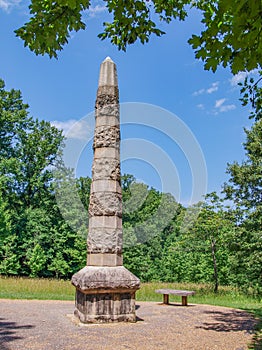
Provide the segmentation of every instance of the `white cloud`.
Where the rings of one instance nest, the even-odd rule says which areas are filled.
[[[107,10],[107,7],[103,5],[99,5],[99,4],[95,6],[90,6],[87,13],[88,13],[89,17],[95,17],[99,14]]]
[[[215,108],[218,108],[222,106],[222,105],[226,100],[226,98],[221,98],[223,99],[216,100],[215,104]]]
[[[198,108],[202,110],[205,109],[204,104],[198,104],[197,107]]]
[[[67,121],[51,121],[51,124],[57,128],[61,130],[63,130],[63,134],[67,137],[81,140],[85,140],[90,137],[91,131],[90,125],[88,123],[86,119],[78,120],[71,119]]]
[[[227,112],[231,110],[233,110],[237,107],[233,104],[225,105],[226,98],[221,98],[223,99],[216,100],[215,103],[215,108],[218,109],[219,112]],[[217,112],[214,113],[217,114]]]
[[[219,82],[215,82],[213,83],[212,83],[211,87],[206,90],[207,93],[210,94],[218,90],[218,88]]]
[[[206,89],[203,88],[194,92],[193,91],[193,96],[196,96],[201,95],[205,93],[210,94],[218,90],[219,83],[218,81],[213,83],[212,83],[210,87]]]
[[[237,86],[239,84],[237,83],[243,82],[245,78],[251,75],[255,75],[256,76],[258,72],[258,71],[259,70],[255,69],[249,72],[245,72],[243,71],[239,72],[235,75],[229,80],[232,87],[233,86]]]
[[[231,105],[224,105],[220,107],[220,112],[226,112],[228,111],[233,110],[237,107],[233,104],[229,104]]]
[[[22,0],[0,0],[0,8],[6,12],[10,12],[12,9],[13,8],[19,5]]]
[[[193,96],[197,96],[203,94],[205,91],[205,89],[201,89],[199,90],[194,92],[193,95]]]
[[[231,78],[230,81],[231,85],[234,86],[238,85],[238,83],[242,82],[247,76],[248,75],[247,72],[240,72],[238,73]]]

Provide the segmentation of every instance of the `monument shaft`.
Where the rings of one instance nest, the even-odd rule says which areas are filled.
[[[75,274],[72,278],[72,283],[76,288],[76,300],[75,315],[82,323],[112,322],[127,321],[136,322],[135,307],[135,293],[140,283],[139,279],[123,267],[122,250],[122,199],[120,177],[120,133],[119,110],[119,96],[116,67],[113,61],[108,57],[101,63],[96,103],[96,123],[93,147],[94,151],[94,156],[92,170],[92,180],[89,207],[89,225],[87,245],[87,266]]]
[[[96,123],[93,147],[94,151],[94,157],[92,171],[92,181],[89,208],[88,258],[87,264],[94,266],[122,266],[122,198],[120,180],[120,133],[119,110],[119,97],[116,68],[112,60],[108,58],[101,64],[99,83],[95,108],[96,112]]]

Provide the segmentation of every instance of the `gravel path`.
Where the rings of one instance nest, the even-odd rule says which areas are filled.
[[[74,303],[65,301],[43,301],[9,300],[1,299],[0,304],[0,350],[7,350],[90,350],[133,350],[137,349],[148,350],[170,349],[199,350],[241,350],[248,349],[248,344],[252,339],[252,332],[255,322],[252,316],[240,310],[204,305],[191,305],[184,307],[177,304],[165,305],[152,302],[137,302],[138,323],[127,323],[92,325],[80,326],[73,322],[73,315]]]

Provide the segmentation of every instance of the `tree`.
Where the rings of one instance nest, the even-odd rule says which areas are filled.
[[[124,247],[124,264],[143,281],[161,280],[161,265],[163,249],[166,233],[173,219],[176,215],[179,206],[172,195],[164,193],[160,193],[153,188],[148,189],[148,186],[142,183],[137,183],[132,175],[123,175],[121,179],[122,180],[123,204],[123,225]]]
[[[91,178],[87,177],[80,177],[77,181],[76,185],[78,190],[78,193],[80,197],[81,201],[84,206],[85,209],[88,210],[90,193],[91,183]]]
[[[240,83],[242,96],[240,100],[245,107],[248,103],[251,106],[249,118],[255,120],[251,130],[245,129],[247,138],[244,144],[244,148],[246,152],[246,159],[241,163],[235,162],[228,165],[227,172],[230,176],[228,183],[224,183],[224,189],[227,199],[231,199],[235,207],[235,221],[238,226],[233,235],[230,243],[231,259],[232,274],[235,284],[241,286],[254,293],[261,294],[262,288],[262,272],[261,268],[262,264],[262,239],[261,235],[262,219],[262,198],[261,194],[262,186],[262,92],[261,84],[262,78],[262,72],[260,69],[259,77],[256,81],[252,78],[246,77],[244,82]]]
[[[54,177],[53,173],[53,169],[57,164],[57,162],[61,162],[61,149],[63,137],[61,131],[50,125],[50,123],[45,121],[40,121],[36,119],[31,127],[22,131],[17,135],[20,143],[20,148],[17,152],[17,157],[20,161],[19,168],[19,176],[17,179],[16,191],[20,196],[22,200],[27,206],[31,205],[37,207],[39,202],[44,200],[45,196],[50,195],[50,189]]]
[[[261,68],[262,56],[262,39],[261,35],[262,27],[262,5],[261,1],[232,0],[217,0],[201,1],[196,1],[196,7],[202,11],[203,15],[202,23],[206,26],[199,36],[193,35],[189,42],[196,51],[196,58],[202,59],[205,64],[205,69],[215,71],[220,63],[223,67],[230,66],[233,75],[240,71],[250,71],[256,68]]]
[[[38,276],[39,272],[41,272],[44,268],[46,261],[46,256],[45,252],[38,242],[36,243],[33,249],[28,251],[27,255],[28,263],[27,263],[31,271],[30,273],[30,277],[34,277]]]
[[[5,91],[5,85],[4,81],[0,78],[0,156],[1,160],[5,159],[5,158],[9,159],[15,156],[14,151],[14,147],[17,141],[16,135],[20,130],[25,128],[28,124],[28,105],[23,103],[22,99],[21,92],[18,90],[11,89],[10,91]]]
[[[189,229],[189,236],[192,240],[193,244],[193,249],[207,251],[207,258],[211,257],[212,259],[213,278],[215,294],[218,290],[220,275],[223,279],[223,266],[227,265],[228,259],[227,244],[234,230],[234,222],[232,223],[228,214],[223,205],[223,202],[214,191],[213,193],[206,195],[205,200],[201,205],[201,210],[194,225]]]
[[[228,165],[227,172],[230,176],[228,183],[224,184],[224,191],[228,199],[232,200],[236,209],[236,221],[239,226],[231,240],[231,249],[234,254],[232,261],[232,267],[235,276],[237,276],[235,283],[250,289],[254,292],[261,293],[262,287],[262,272],[261,268],[262,264],[262,239],[261,235],[262,219],[262,140],[262,89],[260,85],[262,80],[262,72],[260,72],[260,78],[255,82],[253,78],[245,80],[241,85],[242,101],[243,105],[250,103],[252,108],[249,119],[253,118],[255,122],[250,130],[245,129],[246,135],[246,141],[243,146],[246,152],[246,159],[241,163],[235,162]]]
[[[0,273],[7,274],[20,274],[34,276],[43,276],[50,277],[56,275],[67,277],[81,268],[84,260],[86,240],[84,234],[75,232],[66,223],[59,210],[55,194],[56,184],[63,182],[63,189],[69,191],[67,186],[71,179],[69,170],[64,167],[61,155],[63,143],[63,137],[61,132],[47,122],[34,119],[27,114],[28,106],[22,102],[21,92],[16,90],[6,91],[4,82],[0,79],[0,229]],[[90,179],[79,179],[79,186],[81,193],[81,198],[89,192]],[[76,208],[71,205],[68,215],[77,221]],[[64,178],[60,176],[60,172],[54,172],[54,166],[63,170]],[[57,266],[60,270],[55,271],[53,266]]]
[[[165,238],[161,264],[163,272],[161,279],[170,282],[184,282],[207,283],[212,283],[214,287],[214,291],[217,292],[219,284],[227,285],[231,283],[230,254],[228,243],[234,231],[234,222],[223,204],[223,201],[218,197],[216,193],[212,193],[206,196],[205,202],[199,202],[192,207],[180,209],[177,216],[173,222],[171,230]],[[193,216],[193,220],[189,219]]]
[[[0,79],[0,170],[3,199],[7,198],[8,202],[9,208],[23,208],[31,206],[38,207],[40,202],[45,200],[46,196],[50,196],[50,188],[53,176],[52,169],[61,159],[61,150],[63,137],[61,131],[52,126],[49,122],[36,120],[28,115],[28,106],[22,102],[21,92],[17,90],[6,91],[4,82]]]
[[[70,271],[70,269],[69,265],[65,259],[62,252],[60,251],[58,251],[54,258],[53,257],[52,262],[48,267],[49,270],[54,272],[56,278],[59,278],[67,276]]]
[[[105,22],[103,32],[98,35],[102,40],[108,38],[121,50],[126,50],[127,46],[139,40],[144,44],[149,41],[151,34],[159,36],[165,34],[163,30],[159,29],[159,21],[168,23],[177,19],[183,22],[190,11],[188,5],[202,11],[202,22],[206,28],[199,35],[193,35],[189,42],[196,51],[196,57],[204,61],[206,69],[216,70],[219,64],[230,67],[233,74],[245,70],[250,71],[255,68],[261,68],[262,56],[261,22],[262,14],[262,6],[261,1],[231,0],[197,0],[193,2],[189,0],[172,1],[152,0],[140,0],[124,1],[106,0],[107,12],[112,15],[112,22]],[[30,9],[31,19],[15,32],[29,48],[37,54],[47,54],[51,57],[57,57],[57,51],[61,50],[68,41],[71,31],[77,31],[86,27],[82,19],[83,12],[91,6],[91,0],[77,0],[49,1],[31,0]]]
[[[251,109],[249,119],[253,119],[256,121],[262,119],[262,87],[258,84],[261,84],[262,78],[262,71],[260,71],[259,74],[260,76],[256,83],[253,77],[249,79],[246,77],[243,83],[238,83],[241,87],[240,93],[241,91],[242,96],[240,100],[241,101],[243,106],[245,106],[249,103],[251,105]]]
[[[1,253],[0,272],[1,274],[12,275],[18,275],[20,271],[20,265],[18,252],[19,242],[18,237],[14,234],[9,234],[4,241],[4,245],[3,245]]]
[[[262,238],[261,234],[262,220],[262,119],[259,119],[250,130],[245,130],[247,139],[244,145],[247,159],[240,164],[237,162],[228,165],[227,171],[230,176],[229,182],[224,185],[224,191],[228,199],[232,200],[236,208],[237,216],[238,229],[235,234],[231,243],[232,249],[235,253],[235,258],[234,262],[235,270],[239,270],[238,279],[238,283],[252,288],[261,293],[262,287]]]
[[[227,173],[231,175],[228,183],[224,185],[224,190],[228,198],[233,200],[236,206],[247,214],[242,217],[244,218],[248,215],[254,216],[256,212],[261,213],[262,209],[262,135],[262,119],[256,121],[250,130],[245,129],[247,139],[244,145],[247,159],[240,164],[236,162],[228,164]]]
[[[7,204],[4,201],[2,197],[1,190],[0,193],[0,250],[4,244],[4,241],[6,237],[10,234],[11,226],[11,219],[10,214],[7,208]],[[1,184],[1,179],[0,182]]]
[[[13,272],[19,267],[18,260],[15,253],[15,249],[14,249],[16,245],[15,238],[11,236],[11,216],[9,211],[7,208],[7,203],[5,203],[2,197],[1,190],[0,193],[0,273],[8,273]],[[1,185],[1,180],[0,183]]]

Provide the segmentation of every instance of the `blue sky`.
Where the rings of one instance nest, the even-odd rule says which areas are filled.
[[[182,23],[161,24],[161,28],[168,33],[160,38],[152,37],[148,44],[142,45],[138,43],[128,48],[126,53],[120,52],[107,41],[100,41],[96,35],[102,31],[102,24],[107,15],[102,1],[93,1],[92,10],[85,14],[86,30],[73,34],[69,43],[59,55],[58,60],[37,56],[24,47],[22,41],[12,32],[28,20],[27,2],[16,0],[0,0],[0,26],[1,54],[0,77],[5,81],[7,89],[13,88],[22,90],[24,101],[30,105],[30,113],[35,117],[49,121],[67,132],[77,120],[87,122],[87,133],[92,134],[92,117],[83,118],[93,111],[95,101],[100,63],[109,55],[117,65],[122,111],[122,128],[123,152],[122,173],[131,173],[140,180],[160,190],[167,190],[177,196],[179,191],[179,199],[184,205],[196,200],[192,195],[192,187],[203,189],[198,182],[201,177],[206,184],[207,191],[219,191],[222,183],[228,179],[225,171],[227,162],[240,161],[245,157],[242,144],[245,139],[243,127],[249,127],[251,123],[248,119],[248,109],[242,107],[239,101],[239,88],[236,84],[244,77],[243,72],[233,77],[228,69],[221,68],[215,73],[204,71],[202,62],[195,60],[192,48],[186,43],[192,34],[198,34],[201,30],[200,16],[195,12],[191,12],[189,18]],[[74,130],[73,138],[77,141],[85,139],[86,144],[82,145],[83,152],[78,156],[76,175],[90,176],[92,159],[91,142],[86,142],[87,138],[83,137],[85,129],[81,123]],[[192,140],[191,148],[187,153],[185,149]],[[176,128],[181,127],[181,133],[176,134]],[[198,159],[200,172],[196,175]],[[154,109],[156,113],[150,121],[150,113],[154,114]],[[155,105],[152,111],[149,105]],[[204,164],[206,164],[206,179]],[[166,164],[161,163],[164,158]],[[197,180],[194,184],[194,176]]]

